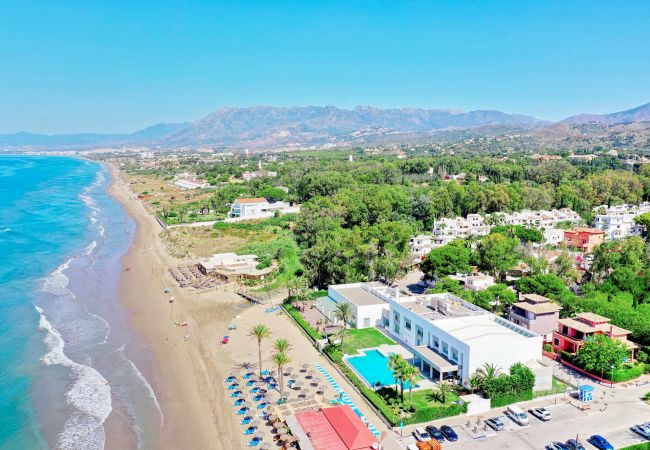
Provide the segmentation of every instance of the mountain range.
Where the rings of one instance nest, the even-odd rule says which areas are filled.
[[[603,126],[625,125],[650,122],[650,103],[629,110],[602,115],[582,114],[554,123],[519,114],[510,114],[493,110],[479,110],[467,112],[448,110],[407,108],[393,109],[382,109],[366,106],[359,106],[351,110],[328,106],[285,107],[259,106],[244,108],[223,107],[194,123],[162,123],[128,134],[98,134],[92,133],[49,135],[22,132],[0,136],[0,147],[69,148],[85,148],[95,146],[114,146],[134,144],[153,145],[164,148],[183,146],[210,146],[222,148],[244,148],[364,145],[386,142],[404,142],[431,139],[437,136],[461,135],[491,135],[509,132],[527,132],[560,133],[573,130],[585,131],[595,124],[599,130]]]

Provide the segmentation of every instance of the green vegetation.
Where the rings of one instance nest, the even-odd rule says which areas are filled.
[[[556,394],[565,393],[568,385],[554,377],[552,379],[552,387],[550,390],[542,391],[534,391],[534,397],[541,397]]]
[[[350,329],[347,333],[346,339],[343,345],[343,353],[351,355],[356,354],[359,349],[377,347],[384,344],[388,344],[391,345],[396,343],[394,341],[386,336],[378,330],[374,328],[366,328],[362,329]]]
[[[585,343],[578,351],[573,359],[575,364],[591,373],[597,374],[602,378],[606,377],[606,372],[613,372],[621,367],[624,360],[629,356],[629,351],[622,342],[612,339],[605,335],[595,335],[588,338]]]
[[[477,370],[475,374],[471,377],[470,382],[472,389],[477,390],[482,392],[486,398],[490,398],[492,407],[497,407],[504,406],[508,404],[532,399],[534,396],[533,390],[535,383],[535,376],[531,369],[520,363],[515,363],[510,368],[508,375],[502,373],[501,369],[491,364],[486,364]]]
[[[644,443],[636,444],[622,448],[621,450],[650,450],[650,443]]]

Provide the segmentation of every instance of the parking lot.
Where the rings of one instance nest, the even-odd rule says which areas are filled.
[[[505,414],[505,409],[487,414],[482,418],[502,417],[505,427],[503,431],[494,432],[490,427],[488,430],[489,436],[481,439],[474,439],[466,430],[465,424],[469,418],[451,418],[444,423],[451,426],[458,435],[459,439],[455,442],[444,441],[444,448],[483,449],[501,448],[510,449],[543,449],[553,441],[565,442],[569,439],[574,439],[578,437],[587,450],[596,448],[587,442],[587,438],[593,434],[600,434],[610,441],[615,448],[622,448],[635,444],[646,442],[643,438],[625,427],[609,431],[602,431],[601,422],[606,421],[606,414],[598,412],[590,415],[567,403],[556,405],[544,405],[551,413],[552,417],[550,421],[544,422],[529,414],[530,423],[526,426],[519,426]],[[405,434],[401,444],[405,447],[415,442],[414,436]],[[590,431],[584,432],[585,425],[593,424],[587,427]]]

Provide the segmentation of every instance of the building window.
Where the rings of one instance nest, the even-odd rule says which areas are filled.
[[[407,330],[411,330],[411,320],[407,318],[405,318],[404,321],[404,325]]]
[[[445,355],[449,354],[448,353],[448,344],[444,342],[442,344],[442,353]]]
[[[394,332],[399,333],[400,331],[400,317],[399,313],[395,312],[394,313],[394,321],[393,326]]]
[[[558,338],[554,338],[553,342],[554,344],[554,346],[559,347],[560,343],[560,342]]]
[[[416,325],[416,335],[421,338],[423,338],[423,329],[419,326]]]
[[[456,362],[458,361],[458,352],[454,349],[452,347],[451,355],[451,359]]]
[[[562,328],[562,333],[566,335],[570,334],[569,333],[569,330],[567,326],[563,325]]]
[[[435,349],[438,349],[439,347],[439,342],[438,338],[434,337],[433,338],[432,344]]]

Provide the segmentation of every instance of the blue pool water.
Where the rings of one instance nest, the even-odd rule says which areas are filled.
[[[352,357],[348,358],[348,362],[366,381],[371,386],[375,386],[378,382],[380,386],[390,386],[395,384],[395,380],[393,376],[393,371],[388,368],[388,358],[377,350],[367,350],[364,355]],[[405,383],[405,388],[409,388],[409,383]]]

